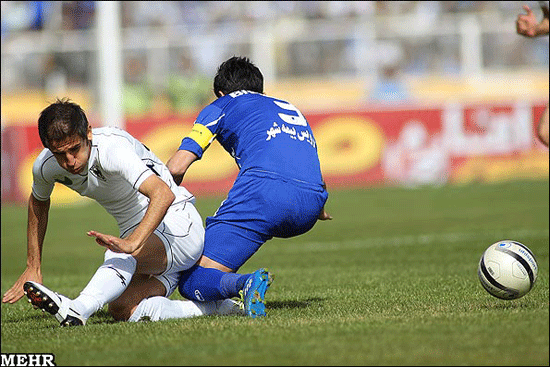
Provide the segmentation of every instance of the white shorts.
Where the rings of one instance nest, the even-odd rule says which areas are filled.
[[[203,225],[202,218],[192,203],[188,201],[182,201],[182,202],[174,204],[169,208],[163,220],[153,233],[160,238],[164,244],[167,256],[167,266],[165,271],[161,275],[153,276],[163,283],[166,289],[166,297],[169,297],[177,287],[179,278],[181,272],[190,268],[198,261],[203,251],[205,230]]]

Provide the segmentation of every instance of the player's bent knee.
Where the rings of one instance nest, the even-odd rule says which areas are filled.
[[[207,268],[215,268],[222,271],[226,272],[230,272],[234,271],[230,268],[203,255],[202,255],[197,264],[202,267]]]
[[[114,302],[113,302],[108,305],[108,311],[111,316],[117,321],[128,321],[134,310],[135,310],[136,306],[125,304]]]
[[[163,283],[154,277],[144,274],[134,274],[131,282],[122,295],[108,304],[108,313],[117,321],[128,321],[135,310],[143,299],[155,296],[166,296],[166,289]]]

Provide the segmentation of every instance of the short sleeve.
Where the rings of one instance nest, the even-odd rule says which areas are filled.
[[[200,112],[196,120],[190,133],[185,137],[183,139],[178,150],[187,150],[192,152],[201,158],[203,153],[215,138],[221,126],[220,122],[224,116],[222,109],[215,105],[210,104]]]
[[[133,186],[137,191],[145,180],[154,173],[142,160],[135,151],[129,141],[124,140],[120,144],[112,145],[104,153],[100,159],[103,169],[107,172],[113,174],[119,174]]]
[[[52,193],[54,188],[55,182],[52,178],[46,178],[45,174],[47,174],[45,165],[49,162],[43,160],[46,154],[46,150],[43,150],[39,157],[35,161],[32,168],[33,179],[32,190],[32,194],[37,200],[42,201],[47,201],[50,197]],[[56,159],[51,157],[48,159]]]

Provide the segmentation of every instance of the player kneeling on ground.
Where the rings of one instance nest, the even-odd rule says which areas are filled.
[[[28,200],[27,267],[13,286],[4,294],[3,303],[14,303],[26,294],[32,304],[55,316],[62,326],[83,325],[92,314],[108,303],[110,314],[117,320],[138,321],[142,319],[157,320],[215,314],[246,314],[239,303],[231,299],[208,302],[168,299],[178,285],[180,273],[194,265],[203,253],[204,231],[201,217],[194,206],[194,196],[183,187],[176,185],[168,169],[147,147],[123,130],[109,127],[91,128],[83,111],[78,105],[67,100],[58,100],[42,111],[38,121],[39,135],[45,148],[34,162],[32,193]],[[103,234],[92,230],[87,233],[107,249],[103,263],[77,298],[72,300],[45,287],[42,283],[41,254],[47,226],[51,195],[55,182],[60,182],[82,195],[96,200],[116,219],[121,237]],[[235,289],[231,294],[238,295],[239,289]]]

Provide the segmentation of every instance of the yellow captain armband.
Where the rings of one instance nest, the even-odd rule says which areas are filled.
[[[194,124],[191,131],[187,136],[193,140],[204,150],[208,147],[215,137],[208,128],[203,125],[199,124]]]

